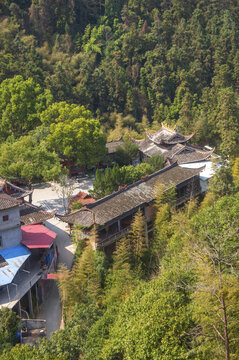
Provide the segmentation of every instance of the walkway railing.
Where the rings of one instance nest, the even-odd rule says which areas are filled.
[[[120,231],[113,234],[105,237],[106,238],[99,238],[98,242],[99,246],[104,247],[102,246],[107,246],[121,238],[125,235],[128,234],[131,228],[130,226],[127,227],[121,230]]]

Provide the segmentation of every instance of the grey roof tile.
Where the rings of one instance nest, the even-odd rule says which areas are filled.
[[[21,203],[21,202],[17,200],[6,194],[2,193],[1,195],[0,193],[0,210],[4,210],[12,208],[20,205]]]
[[[96,224],[103,225],[133,210],[142,206],[146,203],[152,202],[155,198],[155,185],[160,182],[161,182],[168,186],[173,185],[171,184],[178,185],[200,173],[201,169],[188,169],[180,167],[176,164],[174,164],[157,172],[125,188],[103,198],[93,203],[88,205],[84,208],[64,216],[59,216],[60,219],[71,224],[76,224],[87,227],[92,226],[94,218]],[[90,208],[91,212],[86,210]],[[93,210],[94,216],[92,213]]]

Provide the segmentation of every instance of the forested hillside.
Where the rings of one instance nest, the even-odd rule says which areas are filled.
[[[1,103],[0,113],[1,141],[5,141],[9,136],[14,135],[15,139],[42,124],[39,119],[40,115],[50,104],[65,101],[69,104],[83,105],[92,112],[92,116],[100,121],[101,127],[110,138],[116,138],[129,129],[136,136],[145,128],[157,129],[162,121],[172,126],[177,125],[183,133],[196,132],[195,143],[209,143],[232,156],[238,153],[237,147],[239,122],[238,92],[239,62],[239,9],[237,0],[224,1],[146,0],[107,0],[103,1],[83,0],[58,0],[54,1],[40,0],[17,1],[2,0],[0,6],[0,78],[1,83],[0,94]],[[13,107],[17,102],[18,85],[27,89],[26,104],[22,104],[21,115],[14,112]],[[4,103],[12,97],[12,109]],[[15,76],[14,89],[9,81]],[[9,86],[11,95],[7,94]],[[15,126],[11,125],[14,120]]]
[[[239,354],[239,138],[239,0],[14,0],[0,0],[0,176],[10,179],[26,179],[29,186],[35,181],[48,181],[56,178],[63,172],[62,161],[90,167],[98,163],[106,153],[105,142],[129,134],[138,139],[144,136],[144,129],[157,130],[163,122],[187,135],[194,133],[193,141],[198,144],[210,144],[222,156],[223,164],[211,180],[209,191],[204,199],[197,199],[180,208],[175,207],[175,189],[166,190],[159,184],[158,195],[154,205],[153,235],[147,243],[145,236],[145,219],[143,213],[137,212],[128,235],[117,242],[116,252],[107,257],[103,251],[93,250],[89,241],[79,239],[79,227],[74,229],[72,237],[77,249],[72,270],[58,269],[64,275],[59,282],[65,328],[40,341],[37,347],[15,346],[18,318],[9,310],[0,311],[0,360],[225,360],[239,360]],[[136,166],[117,166],[97,174],[93,194],[97,199],[118,189],[120,185],[133,182],[163,166],[161,157]],[[92,229],[90,240],[96,241],[96,229]],[[136,151],[131,145],[130,152]]]
[[[41,340],[37,347],[15,346],[18,318],[8,309],[0,310],[0,354],[0,360],[80,360],[190,360],[237,360],[239,356],[238,336],[239,332],[239,279],[238,275],[239,227],[238,213],[239,211],[238,172],[234,174],[232,181],[230,168],[221,168],[219,174],[212,180],[210,190],[202,203],[193,201],[180,210],[175,208],[175,195],[174,188],[166,191],[160,184],[157,190],[158,195],[155,204],[154,236],[147,242],[144,229],[145,223],[144,215],[139,211],[135,215],[131,230],[126,237],[117,242],[117,248],[111,259],[102,252],[93,250],[90,242],[79,240],[79,229],[75,228],[73,237],[77,245],[75,260],[71,271],[62,268],[58,271],[64,274],[59,282],[65,325],[64,330],[59,330],[52,334],[49,340],[45,339]],[[93,228],[90,240],[95,240],[96,234]]]

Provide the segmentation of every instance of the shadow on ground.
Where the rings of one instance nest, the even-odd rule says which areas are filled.
[[[58,214],[64,215],[64,208],[62,204],[62,199],[60,199],[54,198],[56,199],[38,200],[37,202],[38,206],[40,206],[45,210],[52,211],[56,210]]]
[[[49,229],[57,234],[56,243],[57,244],[59,257],[58,258],[58,264],[62,264],[66,265],[69,269],[71,268],[74,255],[74,246],[73,246],[69,235],[65,231],[55,224],[52,222],[57,222],[56,218],[50,222],[46,222],[46,225]],[[68,250],[71,249],[72,251]]]
[[[52,184],[48,182],[44,183],[35,184],[33,185],[33,189],[43,189],[52,187]]]

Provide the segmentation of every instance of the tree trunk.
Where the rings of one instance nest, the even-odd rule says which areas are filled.
[[[32,180],[28,180],[28,189],[31,190],[32,190]]]
[[[230,360],[230,351],[229,346],[228,329],[227,316],[225,303],[224,298],[222,295],[222,300],[223,318],[224,333],[225,343],[225,356],[226,354],[225,358],[226,360]]]
[[[230,360],[230,355],[229,342],[228,331],[227,312],[224,296],[224,295],[222,291],[221,304],[222,304],[223,318],[224,337],[225,349],[225,358],[226,360]],[[221,262],[221,254],[220,249],[219,247],[218,257],[220,276],[220,282],[222,290],[223,291],[223,281],[222,274],[223,274]]]

